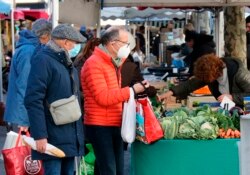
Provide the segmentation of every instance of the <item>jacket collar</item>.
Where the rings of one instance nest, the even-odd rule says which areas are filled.
[[[50,40],[47,44],[47,45],[51,50],[55,52],[57,56],[56,57],[55,59],[62,63],[63,64],[67,67],[72,65],[72,61],[70,57],[69,56],[68,52],[64,49],[60,47],[52,40]]]

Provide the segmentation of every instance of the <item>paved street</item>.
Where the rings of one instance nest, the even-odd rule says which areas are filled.
[[[125,173],[123,174],[128,175],[129,175],[130,167],[130,155],[129,151],[126,151],[125,154],[125,162],[124,160],[125,164],[124,171]],[[2,150],[5,140],[6,134],[6,127],[0,126],[0,149]],[[0,160],[0,175],[6,175],[4,167],[3,160]]]
[[[2,150],[4,143],[6,135],[6,127],[4,127],[0,126],[0,149]],[[4,167],[3,160],[0,160],[0,175],[5,175],[6,174],[5,171]]]

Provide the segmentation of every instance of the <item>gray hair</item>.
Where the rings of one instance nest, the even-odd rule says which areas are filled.
[[[129,32],[125,29],[127,28],[121,27],[114,26],[110,27],[105,31],[101,37],[101,44],[103,45],[107,45],[109,42],[119,39],[119,33],[120,31],[124,31]]]
[[[36,34],[35,35],[38,37],[42,37],[41,36],[46,34],[47,35],[49,34],[50,36],[52,29],[52,23],[45,19],[41,18],[42,19],[39,19],[33,22],[32,25],[32,32]]]

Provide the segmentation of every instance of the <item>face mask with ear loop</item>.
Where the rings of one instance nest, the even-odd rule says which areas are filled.
[[[70,59],[71,58],[73,58],[77,56],[81,49],[81,44],[75,44],[75,45],[72,49],[68,51]]]
[[[117,57],[121,59],[123,58],[127,58],[131,51],[129,45],[125,45],[121,47],[120,47],[117,53]]]

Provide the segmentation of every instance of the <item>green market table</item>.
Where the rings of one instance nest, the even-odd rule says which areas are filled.
[[[227,139],[205,140],[160,140],[150,145],[145,144],[137,141],[132,144],[131,153],[131,175],[239,175],[239,165],[238,148],[237,143],[240,139]]]

